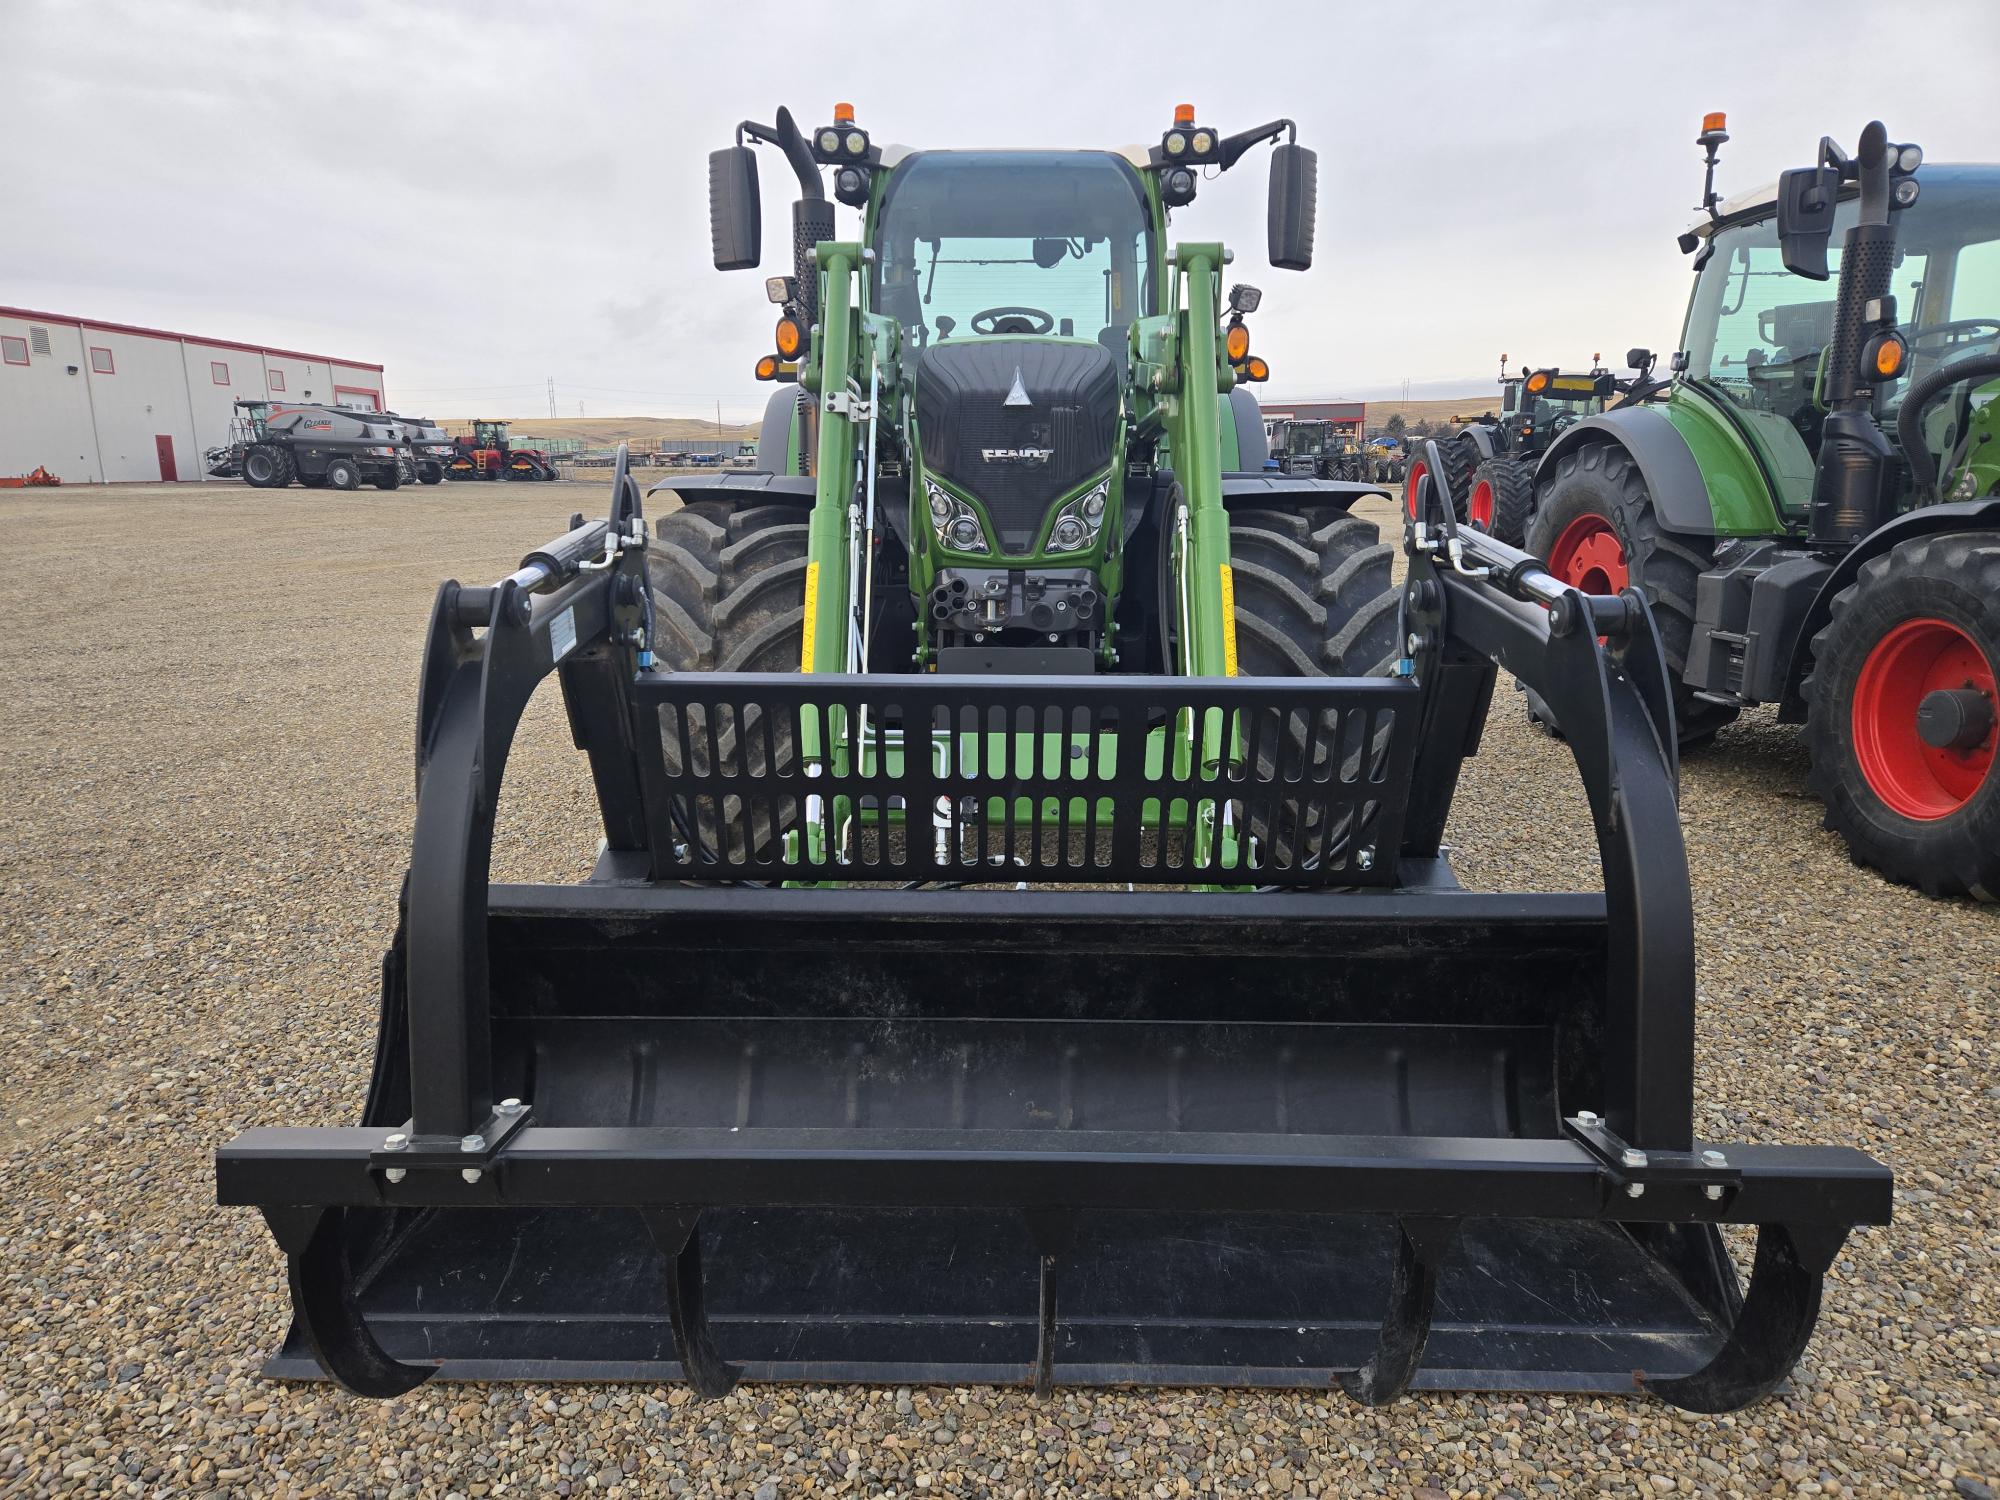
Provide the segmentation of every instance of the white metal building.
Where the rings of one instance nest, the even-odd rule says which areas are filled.
[[[233,401],[259,398],[385,409],[383,367],[378,364],[0,306],[0,476],[19,476],[42,466],[66,483],[203,479],[202,453],[227,441]]]

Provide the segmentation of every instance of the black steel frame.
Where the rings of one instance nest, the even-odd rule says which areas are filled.
[[[1782,1381],[1812,1330],[1822,1278],[1849,1227],[1889,1221],[1890,1173],[1850,1148],[1698,1145],[1692,1134],[1694,973],[1691,897],[1677,810],[1676,741],[1664,654],[1642,598],[1588,598],[1555,582],[1532,558],[1473,532],[1456,537],[1448,498],[1432,494],[1408,535],[1401,682],[1093,684],[832,679],[777,695],[769,678],[687,682],[652,674],[640,495],[620,454],[609,519],[573,529],[492,588],[441,587],[426,647],[418,730],[418,812],[404,909],[412,1118],[392,1142],[379,1127],[250,1129],[217,1154],[219,1201],[260,1207],[288,1257],[296,1317],[323,1370],[354,1392],[393,1396],[434,1372],[386,1356],[362,1321],[336,1228],[344,1207],[609,1205],[641,1208],[670,1270],[672,1328],[686,1376],[704,1395],[727,1391],[736,1375],[717,1355],[702,1312],[699,1220],[704,1207],[799,1204],[1006,1207],[1026,1214],[1044,1261],[1038,1388],[1053,1382],[1054,1267],[1067,1248],[1076,1205],[1219,1210],[1287,1207],[1390,1214],[1403,1226],[1376,1355],[1342,1384],[1361,1401],[1385,1402],[1407,1387],[1421,1360],[1437,1269],[1462,1218],[1487,1216],[1760,1226],[1756,1272],[1729,1339],[1705,1370],[1650,1388],[1685,1408],[1719,1411],[1754,1399]],[[1371,877],[1402,888],[1167,897],[1080,892],[1078,901],[1228,903],[1246,916],[1311,903],[1408,922],[1494,899],[1457,890],[1439,848],[1463,759],[1475,750],[1500,666],[1552,704],[1587,790],[1601,857],[1608,938],[1602,1113],[1571,1118],[1564,1139],[890,1131],[731,1132],[696,1129],[543,1127],[527,1107],[495,1102],[487,964],[488,859],[502,772],[519,717],[539,681],[556,673],[600,800],[606,843],[594,892],[632,895],[661,880],[743,879],[740,865],[686,859],[686,829],[660,803],[684,792],[662,758],[657,709],[748,691],[796,705],[848,696],[976,706],[987,686],[1011,703],[1267,706],[1274,691],[1305,713],[1391,705],[1397,728],[1369,736],[1397,850]],[[890,891],[804,892],[767,886],[728,892],[733,903],[934,901]],[[1032,898],[997,889],[949,894],[973,910]],[[883,798],[889,789],[860,778],[827,790]]]

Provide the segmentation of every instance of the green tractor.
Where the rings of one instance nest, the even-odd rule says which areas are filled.
[[[420,678],[413,852],[383,986],[377,1062],[360,1126],[250,1129],[217,1155],[220,1201],[260,1208],[288,1262],[294,1328],[268,1370],[389,1398],[431,1378],[685,1380],[707,1397],[747,1380],[1299,1387],[1385,1403],[1410,1387],[1639,1392],[1707,1412],[1761,1398],[1799,1359],[1845,1235],[1890,1214],[1891,1174],[1856,1150],[1699,1141],[1694,1133],[1694,937],[1663,656],[1643,599],[1581,593],[1489,535],[1404,528],[1405,580],[1354,504],[1374,487],[1267,471],[1244,285],[1223,294],[1224,246],[1167,240],[1168,213],[1270,141],[1270,262],[1301,270],[1311,261],[1316,165],[1285,120],[1224,136],[1183,106],[1150,149],[911,153],[877,144],[841,106],[821,129],[747,122],[710,164],[717,266],[760,262],[756,148],[775,145],[798,178],[789,271],[766,284],[779,309],[757,469],[664,480],[656,526],[621,449],[604,519],[581,518],[494,585],[440,587]],[[1570,893],[1469,891],[1453,877],[1442,836],[1504,660],[1561,713],[1592,810],[1598,854]],[[525,707],[554,677],[598,804],[596,866],[574,885],[493,884],[489,860],[503,768]],[[1758,1229],[1746,1288],[1720,1226]],[[840,234],[825,174],[859,231]]]
[[[1869,125],[1853,158],[1823,139],[1816,165],[1784,173],[1776,186],[1723,204],[1712,186],[1724,120],[1710,115],[1698,140],[1707,152],[1706,217],[1681,238],[1695,258],[1695,284],[1671,381],[1566,427],[1539,462],[1526,546],[1562,579],[1592,590],[1642,589],[1664,638],[1683,743],[1704,742],[1749,704],[1776,703],[1781,721],[1803,723],[1812,788],[1856,860],[1932,894],[2000,898],[2000,774],[1994,771],[2000,649],[2000,211],[2000,167],[1926,166],[1916,146],[1891,144],[1879,123]]]
[[[1513,545],[1521,545],[1535,505],[1535,473],[1540,460],[1559,437],[1578,420],[1601,413],[1618,399],[1641,399],[1654,386],[1651,373],[1656,357],[1647,349],[1635,348],[1627,356],[1637,378],[1623,382],[1601,365],[1601,355],[1593,353],[1593,366],[1586,372],[1565,371],[1557,367],[1525,368],[1511,378],[1506,372],[1508,355],[1501,354],[1501,403],[1500,412],[1469,421],[1455,439],[1461,451],[1457,468],[1464,476],[1465,520]]]

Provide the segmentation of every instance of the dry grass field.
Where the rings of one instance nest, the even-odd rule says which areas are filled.
[[[1066,1390],[1041,1403],[1020,1389],[745,1388],[713,1405],[671,1388],[430,1385],[391,1405],[259,1377],[286,1321],[283,1265],[255,1214],[214,1207],[211,1152],[249,1123],[350,1123],[360,1108],[375,1036],[377,962],[391,932],[411,824],[412,732],[419,646],[438,579],[492,580],[607,488],[571,483],[274,494],[228,485],[0,492],[9,647],[0,659],[0,1027],[10,1042],[0,1080],[0,1494],[823,1496],[1340,1496],[1985,1495],[2000,1479],[2000,912],[1891,887],[1849,863],[1806,796],[1794,733],[1752,713],[1685,765],[1683,806],[1701,930],[1697,1129],[1718,1137],[1855,1144],[1897,1170],[1896,1224],[1852,1237],[1830,1278],[1820,1329],[1789,1392],[1729,1417],[1697,1418],[1643,1399],[1426,1395],[1368,1411],[1331,1392]],[[1516,695],[1504,690],[1455,806],[1451,838],[1468,884],[1525,889],[1593,881],[1588,820],[1563,747],[1526,730]],[[597,828],[586,777],[553,692],[535,702],[509,770],[495,878],[574,879],[587,870]]]

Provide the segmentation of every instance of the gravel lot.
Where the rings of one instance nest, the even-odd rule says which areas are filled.
[[[803,1495],[829,1493],[1472,1495],[1669,1494],[1983,1494],[2000,1485],[2000,1078],[2000,911],[1925,900],[1852,867],[1803,794],[1803,759],[1789,730],[1753,714],[1685,768],[1685,805],[1702,927],[1699,1125],[1714,1136],[1855,1144],[1894,1164],[1898,1223],[1850,1240],[1792,1393],[1731,1417],[1699,1420],[1642,1400],[1413,1399],[1373,1413],[1328,1396],[1213,1391],[1068,1393],[1042,1404],[1017,1391],[746,1388],[722,1404],[689,1406],[670,1388],[430,1386],[387,1406],[257,1377],[286,1320],[280,1257],[253,1213],[213,1207],[210,1152],[247,1123],[348,1123],[360,1108],[373,1041],[377,959],[389,936],[411,813],[411,728],[421,635],[438,578],[488,581],[604,494],[603,483],[346,493],[143,487],[0,494],[9,647],[0,663],[0,1026],[11,1041],[0,1102],[0,1495],[117,1492]],[[1453,836],[1469,883],[1550,887],[1587,857],[1581,794],[1561,748],[1528,733],[1507,694],[1460,797]],[[495,875],[572,880],[585,872],[596,832],[586,781],[552,691],[537,703],[513,762]]]

